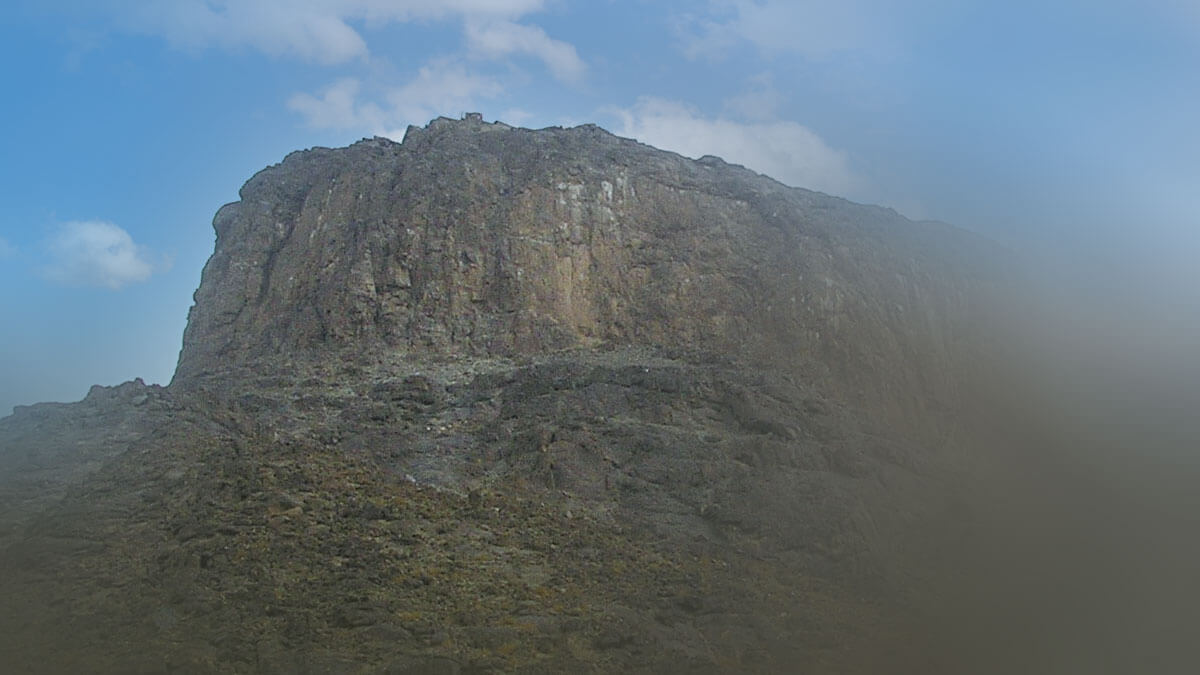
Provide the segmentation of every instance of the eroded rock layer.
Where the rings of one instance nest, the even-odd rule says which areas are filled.
[[[32,406],[0,421],[0,603],[0,658],[24,672],[479,672],[838,672],[875,667],[856,645],[902,644],[899,616],[930,571],[928,540],[941,538],[956,450],[952,410],[961,400],[964,367],[978,344],[973,305],[986,289],[995,251],[962,232],[778,183],[712,157],[693,161],[588,127],[532,131],[467,117],[410,129],[402,145],[382,139],[296,153],[252,178],[215,219],[216,247],[195,297],[175,378],[169,387],[97,388],[80,404]]]
[[[534,131],[471,120],[437,120],[424,128],[410,128],[403,144],[375,138],[343,149],[302,151],[257,174],[216,217],[217,245],[203,275],[185,337],[176,381],[258,360],[350,350],[367,360],[410,353],[414,358],[509,357],[566,348],[641,345],[714,352],[821,380],[847,400],[919,405],[953,398],[953,344],[986,259],[981,241],[941,225],[910,222],[892,211],[790,187],[711,157],[694,161],[611,135],[595,126]]]

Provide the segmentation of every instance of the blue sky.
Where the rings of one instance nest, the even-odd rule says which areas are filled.
[[[192,294],[213,244],[211,217],[253,173],[298,148],[343,145],[376,133],[400,139],[407,125],[468,111],[530,127],[590,122],[687,155],[717,154],[793,184],[893,207],[911,217],[938,219],[976,230],[1014,246],[1146,285],[1196,289],[1195,258],[1200,251],[1200,3],[1188,0],[1030,2],[729,0],[698,1],[590,0],[18,0],[7,2],[0,25],[0,123],[0,195],[0,416],[14,404],[81,398],[92,383],[113,384],[138,376],[165,384],[173,371]]]

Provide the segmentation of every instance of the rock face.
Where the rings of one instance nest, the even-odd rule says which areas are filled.
[[[402,145],[376,138],[342,149],[299,152],[256,175],[216,217],[217,247],[205,270],[186,332],[176,381],[286,354],[291,358],[327,358],[331,352],[353,351],[364,361],[410,354],[414,358],[510,357],[573,348],[656,346],[719,353],[821,381],[852,401],[928,402],[952,397],[950,340],[961,331],[950,323],[961,317],[986,248],[966,234],[933,224],[909,222],[894,212],[786,186],[710,156],[697,162],[614,136],[594,126],[534,131],[468,119],[457,121],[442,118],[423,128],[410,128]]]
[[[993,249],[963,232],[778,183],[715,158],[690,161],[589,127],[532,131],[467,117],[410,129],[403,144],[375,138],[341,149],[298,152],[255,176],[215,218],[217,245],[195,297],[175,378],[165,390],[134,383],[96,391],[80,404],[22,409],[0,422],[0,567],[0,655],[23,671],[201,672],[848,672],[855,642],[883,633],[916,585],[924,522],[947,505],[930,481],[950,470],[950,417],[975,338],[971,310],[997,261]]]

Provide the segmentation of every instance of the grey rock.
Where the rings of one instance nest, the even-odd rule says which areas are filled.
[[[993,247],[964,232],[798,188],[710,158],[693,161],[588,127],[531,131],[471,118],[411,129],[403,145],[376,138],[346,148],[300,151],[253,177],[213,221],[218,240],[196,293],[175,378],[167,389],[136,382],[93,389],[82,403],[23,406],[0,424],[0,653],[13,654],[13,670],[122,672],[130,644],[152,665],[180,652],[207,671],[456,673],[469,668],[528,672],[782,670],[823,659],[805,631],[830,613],[869,623],[883,600],[906,591],[902,550],[913,524],[936,507],[924,474],[974,343],[968,308],[996,265]],[[809,621],[759,621],[782,613]],[[856,633],[839,626],[840,647]],[[396,657],[398,644],[423,653]]]
[[[394,358],[514,357],[558,349],[630,345],[709,351],[781,369],[822,384],[840,398],[911,416],[924,404],[952,399],[958,311],[995,266],[995,249],[972,235],[937,224],[910,222],[893,211],[787,186],[734,165],[691,161],[588,126],[534,131],[465,120],[410,129],[402,145],[376,137],[342,149],[319,148],[296,153],[253,177],[241,190],[241,200],[223,207],[213,223],[218,237],[191,311],[175,383],[242,365],[345,353],[352,363]],[[415,405],[435,405],[440,396],[417,376],[386,388]]]

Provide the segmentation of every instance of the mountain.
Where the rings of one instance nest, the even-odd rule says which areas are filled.
[[[0,656],[17,672],[199,672],[362,673],[557,672],[841,672],[868,665],[877,644],[900,644],[912,598],[931,583],[930,542],[944,539],[963,451],[957,430],[990,334],[983,307],[1003,277],[1005,254],[989,242],[960,230],[787,185],[710,156],[694,161],[586,126],[528,131],[468,115],[410,128],[402,144],[376,137],[345,148],[300,151],[255,175],[215,217],[216,243],[191,309],[176,374],[170,386],[95,387],[81,403],[24,406],[0,422]]]
[[[248,181],[238,202],[222,207],[213,224],[218,236],[188,323],[176,381],[182,383],[219,371],[281,359],[328,361],[331,355],[361,363],[392,359],[509,358],[558,350],[647,346],[719,353],[820,381],[850,400],[897,403],[904,397],[950,397],[948,378],[925,366],[948,363],[951,327],[994,252],[980,240],[936,223],[911,223],[894,212],[783,185],[712,157],[694,161],[611,135],[595,126],[535,131],[444,117],[423,128],[410,128],[402,144],[375,138],[344,149],[297,152]],[[906,392],[892,397],[880,388]]]

